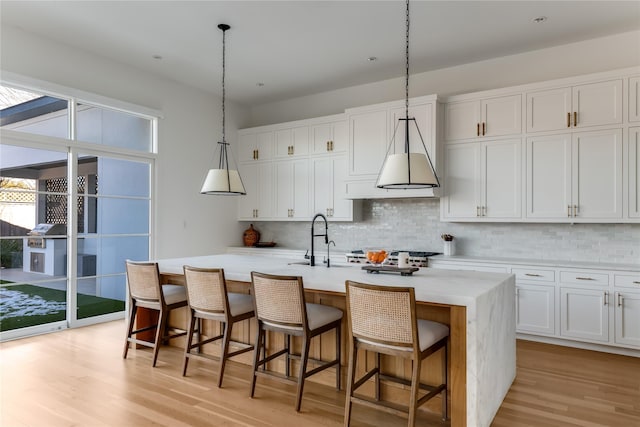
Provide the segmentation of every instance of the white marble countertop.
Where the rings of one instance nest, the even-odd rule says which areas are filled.
[[[328,268],[324,266],[311,267],[307,265],[289,264],[301,260],[266,256],[225,254],[206,256],[158,260],[160,272],[182,274],[184,264],[199,267],[224,268],[226,279],[231,280],[250,282],[250,272],[255,271],[272,274],[302,276],[305,288],[315,290],[345,293],[345,280],[389,286],[407,286],[414,287],[417,301],[421,301],[473,307],[477,299],[502,284],[510,278],[511,274],[445,270],[422,268],[411,276],[402,276],[398,274],[370,274],[355,266],[344,264],[336,264]]]
[[[532,259],[526,258],[481,257],[477,256],[466,256],[462,255],[450,256],[438,255],[430,258],[430,260],[437,261],[447,261],[454,262],[458,261],[466,263],[487,263],[498,264],[521,265],[560,268],[580,268],[610,270],[619,270],[640,272],[640,263],[636,264],[610,263],[589,262],[558,260]]]

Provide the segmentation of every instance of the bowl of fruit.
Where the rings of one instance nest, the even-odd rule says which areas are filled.
[[[388,256],[388,254],[385,250],[381,250],[379,251],[368,251],[366,255],[367,255],[367,258],[371,264],[372,264],[376,266],[381,266]]]

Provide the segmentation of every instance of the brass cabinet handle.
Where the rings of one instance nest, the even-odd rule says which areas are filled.
[[[482,134],[483,136],[487,133],[485,131],[486,125],[486,124],[484,121],[482,124]]]
[[[576,217],[577,215],[577,205],[573,205],[573,216]]]
[[[567,114],[567,127],[571,127],[571,114],[569,111]]]
[[[569,204],[567,207],[567,216],[570,217],[571,217],[571,207]]]
[[[330,147],[330,151],[333,151],[334,149],[334,145],[332,139],[330,142],[329,140]]]
[[[633,281],[634,284],[640,284],[640,281]]]
[[[604,304],[605,306],[608,305],[609,301],[608,300],[608,292],[606,291],[604,291]]]
[[[259,151],[260,150],[256,149],[256,160],[260,159],[259,158]]]
[[[578,126],[577,125],[577,112],[574,111],[574,127]]]
[[[476,208],[476,215],[477,217],[481,216],[479,212],[480,212],[480,208],[478,205]]]
[[[581,280],[592,281],[596,279],[589,277],[588,277],[576,277],[577,280]]]
[[[482,206],[482,216],[486,216],[486,206]]]
[[[477,136],[480,136],[480,123],[477,123]]]
[[[529,273],[525,273],[525,276],[534,277],[542,277],[542,275],[538,274]]]
[[[617,306],[620,307],[623,305],[623,298],[621,294],[619,293],[617,293]]]
[[[329,145],[330,145],[328,140],[326,143],[326,151],[330,151]]]

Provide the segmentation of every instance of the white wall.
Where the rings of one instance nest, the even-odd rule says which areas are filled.
[[[209,254],[241,243],[242,227],[236,220],[236,198],[199,195],[199,190],[213,156],[214,145],[221,136],[221,117],[220,100],[212,95],[138,70],[106,59],[92,52],[81,51],[8,26],[2,26],[0,36],[0,69],[36,79],[159,110],[164,114],[159,123],[159,150],[157,166],[156,258]],[[230,104],[227,108],[227,124],[230,143],[235,144],[235,128],[248,125],[248,110]]]
[[[486,90],[529,83],[640,65],[640,32],[636,31],[539,50],[412,75],[410,79],[410,97],[437,94],[442,96]],[[404,76],[393,79],[277,102],[254,106],[251,110],[251,126],[270,124],[340,113],[348,108],[401,99],[404,97]]]

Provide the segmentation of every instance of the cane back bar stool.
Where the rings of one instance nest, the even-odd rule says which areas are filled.
[[[349,367],[345,409],[345,427],[350,424],[352,402],[376,408],[399,415],[408,416],[408,426],[414,426],[418,407],[437,394],[442,393],[442,418],[447,419],[447,357],[449,328],[443,324],[427,320],[417,319],[414,288],[367,285],[347,280],[346,284],[347,312],[351,330]],[[411,381],[382,374],[380,370],[380,353],[412,360],[412,370]],[[411,387],[408,408],[380,400],[380,378],[386,380],[400,383]],[[421,361],[442,348],[442,384],[432,386],[420,383]],[[363,377],[356,381],[356,365],[358,348],[376,353],[374,368],[365,373]],[[375,399],[353,394],[356,390],[368,380],[375,375]],[[427,390],[426,394],[419,398],[419,389]]]
[[[225,368],[226,360],[231,357],[253,350],[253,345],[231,341],[232,328],[235,323],[254,317],[254,304],[251,295],[228,292],[223,269],[209,269],[184,266],[190,317],[187,342],[185,349],[183,368],[183,376],[186,375],[189,358],[196,357],[218,360],[220,361],[217,387],[221,387]],[[196,334],[198,342],[193,341],[196,322],[200,323],[196,331],[202,331],[201,324],[202,318],[220,322],[222,330],[222,334],[203,340],[200,332]],[[222,339],[220,357],[218,358],[203,353],[201,346]],[[229,348],[232,343],[241,349],[229,353]],[[197,353],[190,351],[197,348]]]
[[[168,322],[169,312],[174,309],[187,306],[187,298],[184,286],[168,284],[160,284],[159,272],[157,263],[151,262],[135,262],[127,259],[126,267],[130,304],[130,311],[123,356],[126,360],[130,343],[137,344],[153,348],[152,367],[156,366],[159,348],[162,343],[170,339],[185,335],[186,331],[170,334],[168,330]],[[134,330],[136,314],[139,307],[159,311],[158,323],[154,325],[144,326]],[[132,337],[133,335],[156,329],[154,342],[150,342]]]
[[[336,389],[340,390],[340,354],[341,328],[343,312],[338,308],[305,302],[302,277],[270,275],[252,272],[252,290],[258,327],[254,354],[253,373],[250,396],[254,396],[257,376],[267,376],[283,382],[297,384],[296,411],[300,411],[305,379],[314,374],[335,365],[336,369]],[[321,365],[307,372],[311,339],[323,333],[336,329],[336,350],[335,359],[331,361],[311,360]],[[266,350],[266,330],[285,334],[285,348],[267,356]],[[284,354],[285,358],[285,376],[266,370],[266,363]],[[291,336],[302,336],[301,355],[296,355],[291,353]],[[300,359],[300,368],[297,379],[290,376],[290,362],[291,358]]]

